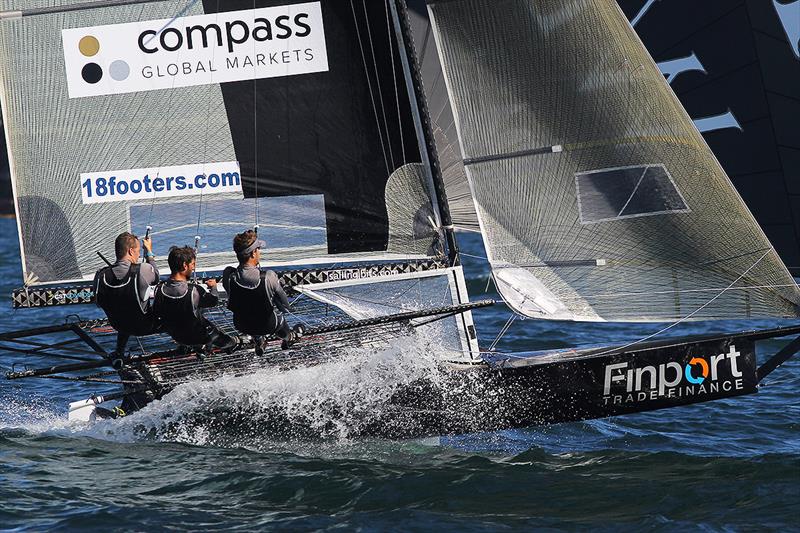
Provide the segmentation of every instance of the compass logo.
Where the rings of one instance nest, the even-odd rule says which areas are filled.
[[[321,3],[317,1],[264,8],[177,17],[170,19],[148,20],[110,25],[62,29],[62,36],[67,86],[70,98],[86,97],[178,88],[266,78],[291,76],[328,71],[328,63]]]
[[[100,42],[94,35],[87,35],[78,40],[78,49],[81,55],[90,60],[81,68],[81,76],[86,83],[95,84],[99,82],[104,76],[104,72],[102,66],[91,59],[95,58],[100,50]],[[130,74],[130,67],[126,61],[117,59],[111,62],[108,66],[108,73],[113,80],[118,81],[124,81]]]

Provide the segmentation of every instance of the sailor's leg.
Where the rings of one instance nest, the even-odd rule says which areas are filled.
[[[237,337],[228,335],[220,331],[215,328],[213,332],[211,332],[211,342],[214,346],[223,350],[232,350],[236,348],[239,344],[239,340]]]
[[[115,351],[117,355],[121,357],[125,354],[126,348],[130,335],[118,331],[117,338],[116,347]]]
[[[275,335],[282,339],[286,340],[290,338],[292,333],[291,329],[286,321],[284,317],[281,316],[279,325],[275,330]]]
[[[288,324],[282,316],[282,324],[280,329],[275,333],[282,339],[281,347],[283,350],[287,349],[301,338],[304,333],[304,328],[300,325],[290,328]]]

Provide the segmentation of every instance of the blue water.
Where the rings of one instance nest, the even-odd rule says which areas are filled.
[[[800,362],[792,360],[773,374],[768,385],[756,396],[605,420],[420,441],[349,439],[345,423],[322,441],[277,441],[251,427],[247,437],[228,433],[226,420],[213,419],[204,424],[174,425],[166,432],[158,425],[192,409],[200,409],[207,394],[221,394],[234,401],[271,403],[303,415],[332,416],[320,407],[358,384],[349,370],[290,374],[181,390],[125,420],[77,430],[65,423],[67,401],[87,396],[85,386],[47,380],[20,382],[0,381],[0,529],[73,531],[249,530],[480,531],[544,530],[679,531],[800,530]],[[633,340],[658,330],[660,325],[585,325],[555,322],[518,321],[497,346],[504,350],[528,350]],[[85,318],[98,315],[92,307],[12,311],[8,303],[0,315],[0,331],[51,323],[77,311]],[[5,298],[21,279],[14,221],[0,220],[0,293]],[[483,344],[489,344],[510,315],[508,309],[498,306],[475,313]],[[465,266],[473,299],[484,296],[488,273],[482,260],[466,257]],[[755,324],[743,322],[687,325],[674,334],[743,329]],[[483,255],[479,240],[472,234],[460,239],[466,253]],[[0,365],[6,367],[23,359],[0,354]],[[354,411],[366,408],[352,403],[354,395],[344,397]],[[781,347],[777,341],[766,344],[767,351]],[[348,421],[341,412],[333,422]],[[486,297],[497,297],[490,285]]]

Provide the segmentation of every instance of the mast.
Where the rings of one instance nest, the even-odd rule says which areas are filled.
[[[424,94],[415,48],[411,37],[405,0],[388,0],[399,47],[406,54],[400,54],[403,71],[410,100],[422,157],[436,198],[438,221],[443,229],[447,245],[449,263],[453,266],[460,264],[459,252],[438,157],[433,136],[427,104]]]

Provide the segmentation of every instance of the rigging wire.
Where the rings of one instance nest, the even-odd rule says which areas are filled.
[[[646,336],[638,340],[619,347],[596,354],[598,356],[625,349],[641,343],[659,335],[667,331],[691,318],[703,309],[712,303],[735,285],[740,280],[745,276],[763,260],[773,249],[768,250],[757,260],[724,289],[705,303],[690,313],[676,321],[652,334]]]
[[[509,318],[499,332],[497,336],[494,340],[487,351],[493,352],[496,346],[502,338],[508,331],[513,323],[519,316],[518,314],[512,313]]]
[[[165,29],[172,25],[176,20],[186,14],[199,0],[190,0],[178,13],[174,15],[153,35],[151,35],[150,40],[154,38]],[[153,216],[157,193],[154,186],[153,195],[151,199],[147,223],[148,235],[153,225]],[[158,158],[156,162],[158,166],[155,179],[159,179],[161,174],[163,157],[166,150],[167,143],[161,142],[158,154]],[[173,77],[167,101],[167,109],[171,108],[172,102],[177,91],[174,90],[177,77]],[[162,122],[161,133],[159,137],[163,137],[169,127],[170,121],[166,120]],[[141,21],[145,8],[143,5],[139,14],[139,20]],[[178,61],[180,58],[181,51],[178,51]]]
[[[372,36],[370,20],[366,5],[366,0],[362,0],[362,4],[364,12],[367,32],[374,69],[377,88],[380,102],[381,110],[383,116],[385,129],[387,138],[387,143],[392,166],[390,170],[392,170],[396,167],[393,154],[391,138],[388,121],[385,108],[384,99],[382,92],[381,81],[378,65],[375,53],[375,47]]]
[[[194,241],[195,262],[196,264],[193,274],[193,281],[197,283],[197,259],[200,253],[201,227],[204,190],[205,189],[201,188],[198,203],[198,216]],[[211,98],[207,98],[207,110],[205,115],[206,125],[204,129],[203,156],[203,177],[207,175],[205,167],[208,161],[208,137],[209,133],[208,122],[211,112]],[[215,18],[215,22],[219,22],[220,4],[220,0],[217,0]],[[215,58],[216,48],[212,48],[212,56],[211,60],[213,64]],[[208,86],[210,91],[213,90],[213,84]],[[213,81],[213,72],[211,72],[211,76]]]
[[[365,74],[367,78],[367,83],[371,101],[376,121],[378,136],[380,141],[387,173],[387,177],[391,173],[385,145],[377,107],[370,77],[368,67],[357,16],[355,11],[354,0],[350,0],[351,8],[358,41],[360,49]]]
[[[258,144],[258,117],[257,106],[258,102],[257,91],[257,85],[258,81],[255,72],[255,62],[253,68],[253,135],[254,157],[254,167],[253,176],[255,189],[254,200],[254,230],[257,235],[259,224],[259,198],[258,189],[259,185],[258,162],[259,149]],[[253,46],[253,57],[256,58],[256,47],[255,49],[256,40],[252,38]],[[256,0],[253,0],[253,11],[255,16],[256,4]]]
[[[407,162],[405,149],[402,118],[400,106],[400,100],[398,87],[396,67],[394,57],[394,49],[392,37],[392,25],[390,21],[389,8],[388,2],[392,0],[386,0],[385,5],[388,41],[389,47],[389,53],[391,60],[391,65],[395,95],[395,99],[397,107],[398,122],[400,138],[402,159],[404,166]]]

